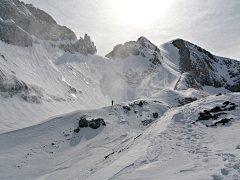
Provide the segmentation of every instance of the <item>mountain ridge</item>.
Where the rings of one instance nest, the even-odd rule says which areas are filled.
[[[104,57],[97,55],[97,49],[90,37],[86,33],[84,37],[77,40],[74,32],[63,26],[59,26],[51,16],[35,7],[16,0],[2,0],[0,4],[0,157],[0,179],[75,179],[85,179],[89,180],[102,179],[194,179],[240,179],[239,135],[240,121],[239,111],[240,101],[239,91],[240,77],[240,62],[226,58],[216,56],[196,45],[181,39],[176,39],[158,46],[142,36],[135,41],[131,41],[115,46],[111,52]],[[34,33],[35,28],[41,28]]]

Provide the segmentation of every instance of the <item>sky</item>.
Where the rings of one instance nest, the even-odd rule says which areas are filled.
[[[147,38],[153,43],[158,46],[171,40],[179,38],[189,41],[207,50],[216,55],[230,58],[240,60],[240,1],[238,0],[158,0],[90,0],[22,0],[28,4],[32,4],[48,13],[56,20],[58,24],[66,26],[75,32],[78,38],[83,37],[86,32],[94,42],[98,50],[98,54],[104,56],[112,50],[114,46],[130,41],[136,41],[141,35]]]

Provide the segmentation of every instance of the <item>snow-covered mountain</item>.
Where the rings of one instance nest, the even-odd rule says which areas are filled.
[[[193,88],[201,88],[206,85],[207,86],[212,86],[218,88],[223,87],[233,92],[240,92],[240,62],[235,60],[230,59],[216,56],[198,46],[180,39],[177,39],[172,42],[174,46],[176,46],[179,50],[179,56],[180,54],[179,63],[180,69],[182,74],[176,87],[177,89],[188,88],[192,87]],[[182,87],[181,82],[185,82],[187,87]]]
[[[97,55],[97,50],[91,38],[87,34],[78,40],[73,32],[66,27],[58,25],[50,15],[35,7],[16,0],[2,0],[0,6],[0,179],[58,179],[213,179],[240,179],[239,138],[239,120],[240,62],[236,60],[215,56],[203,48],[181,39],[170,41],[159,46],[155,45],[144,37],[115,46],[112,51],[104,57]],[[110,106],[113,99],[114,105]]]

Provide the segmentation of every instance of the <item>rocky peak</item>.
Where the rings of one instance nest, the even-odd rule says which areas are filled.
[[[86,33],[83,40],[81,37],[78,41],[75,33],[68,28],[67,27],[58,25],[57,23],[50,15],[43,11],[30,4],[25,4],[17,0],[5,0],[0,2],[0,40],[10,44],[21,46],[32,46],[32,42],[38,42],[38,40],[50,40],[54,41],[67,40],[71,41],[67,43],[62,42],[59,46],[59,43],[50,43],[55,47],[57,46],[71,53],[79,52],[85,55],[91,54],[95,54],[97,51],[96,47],[89,36]]]
[[[60,44],[59,47],[60,48],[67,52],[69,52],[73,54],[76,52],[82,53],[83,54],[87,56],[89,54],[96,54],[97,52],[96,45],[95,47],[93,40],[92,42],[90,36],[86,35],[88,34],[85,34],[84,39],[80,37],[80,38],[77,42],[71,43]]]
[[[76,35],[69,29],[67,27],[58,25],[54,19],[49,15],[43,11],[37,8],[32,5],[26,4],[17,0],[5,0],[0,2],[0,17],[3,21],[0,22],[0,39],[7,43],[10,43],[16,45],[23,46],[27,46],[31,45],[34,40],[32,38],[34,35],[37,39],[46,40],[58,41],[59,40],[77,40]],[[12,20],[16,25],[11,24],[3,23],[8,20]],[[15,38],[20,35],[22,40],[21,43],[19,38]],[[26,40],[26,43],[23,41]]]
[[[138,37],[137,43],[142,47],[139,47],[143,49],[144,48],[150,49],[156,51],[154,50],[158,51],[159,50],[157,46],[156,46],[152,43],[146,38],[142,36],[139,38]]]
[[[127,42],[124,44],[119,44],[114,47],[113,51],[112,51],[108,54],[104,57],[106,57],[110,59],[115,59],[119,58],[121,59],[129,57],[131,55],[136,56],[141,55],[142,57],[146,57],[155,64],[161,64],[161,62],[162,56],[161,56],[159,48],[148,40],[148,39],[144,37],[140,37],[137,41],[131,41]]]
[[[208,51],[196,45],[184,40],[180,39],[172,40],[172,44],[179,49],[179,54],[180,56],[179,61],[179,65],[182,75],[179,80],[175,88],[178,89],[179,85],[185,84],[185,88],[196,88],[196,87],[200,88],[204,86],[212,86],[216,88],[223,87],[227,88],[231,91],[240,91],[240,62],[238,61],[220,57],[213,55]],[[227,79],[232,79],[232,83],[227,82]],[[228,70],[225,72],[221,70],[226,68],[226,66]],[[231,75],[234,74],[234,76]]]

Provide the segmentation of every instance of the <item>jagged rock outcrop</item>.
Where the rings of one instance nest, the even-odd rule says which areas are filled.
[[[189,88],[202,89],[203,86],[212,86],[216,88],[224,87],[231,91],[236,92],[240,92],[240,62],[235,60],[220,57],[212,55],[211,53],[200,47],[189,42],[185,41],[181,39],[173,40],[172,44],[179,49],[179,56],[180,54],[179,62],[180,70],[182,75],[179,79],[178,83],[176,85],[175,89],[185,89]],[[222,70],[227,68],[227,72]],[[232,83],[229,82],[228,79],[231,79]]]
[[[11,25],[5,23],[1,23],[1,40],[5,41],[5,42],[21,46],[27,46],[32,44],[28,42],[32,35],[38,39],[45,40],[50,40],[54,41],[61,40],[77,40],[75,33],[68,28],[67,27],[58,25],[54,19],[49,15],[43,11],[31,5],[22,3],[18,0],[4,0],[0,2],[0,16],[2,20],[12,21],[12,25]],[[25,36],[30,36],[25,38],[27,43],[20,43],[18,42],[20,38],[16,38],[17,33],[22,30],[24,33],[25,31]],[[5,36],[6,32],[10,35]],[[10,32],[13,32],[11,37]],[[22,36],[21,40],[24,39],[23,36]]]
[[[106,57],[110,59],[115,59],[119,58],[121,59],[129,57],[131,55],[136,56],[140,55],[144,57],[148,57],[151,62],[155,65],[160,65],[161,63],[162,57],[160,51],[160,49],[144,37],[140,37],[137,41],[130,41],[125,43],[124,45],[120,44],[114,47],[113,51],[112,51],[105,56]]]
[[[74,32],[67,27],[58,25],[56,21],[47,13],[37,8],[30,4],[25,4],[17,0],[4,0],[0,2],[0,40],[1,40],[7,43],[19,46],[32,46],[32,43],[36,43],[40,40],[53,40],[52,46],[56,47],[57,46],[62,49],[73,54],[73,53],[78,52],[83,54],[87,56],[89,54],[95,54],[97,51],[96,47],[87,34],[86,33],[84,39],[80,38],[78,41]],[[70,43],[63,43],[63,42],[59,45],[54,44],[55,41],[59,41],[70,40]]]
[[[83,54],[87,56],[89,54],[96,54],[97,52],[96,46],[95,46],[93,41],[92,43],[90,36],[89,37],[86,33],[83,40],[80,36],[80,38],[77,42],[64,44],[60,44],[59,47],[60,48],[64,50],[65,51],[69,52],[73,54],[76,52],[82,53]]]
[[[106,57],[111,59],[122,58],[126,58],[131,54],[135,56],[139,55],[140,53],[140,52],[136,44],[136,42],[132,41],[125,43],[124,45],[120,44],[114,47],[113,51],[112,51],[104,57]]]
[[[42,99],[43,95],[42,92],[45,91],[41,88],[37,86],[29,85],[25,82],[21,80],[20,80],[16,77],[15,72],[12,71],[12,75],[9,74],[0,69],[0,92],[3,98],[7,98],[12,97],[16,94],[19,94],[21,98],[25,101],[31,101],[36,103],[40,103]]]

